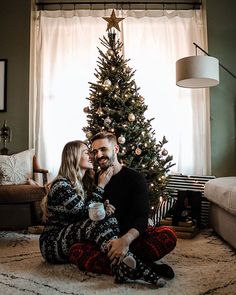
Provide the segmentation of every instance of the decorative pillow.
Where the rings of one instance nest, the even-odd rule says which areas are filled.
[[[33,157],[35,152],[34,149],[30,149],[19,153],[8,156],[6,155],[0,155],[0,185],[20,184],[24,184],[28,181],[27,180],[32,178],[33,176]]]

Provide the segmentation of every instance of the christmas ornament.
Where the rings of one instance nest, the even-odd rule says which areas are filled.
[[[107,53],[109,56],[113,56],[114,55],[114,51],[112,49],[108,49],[107,52]]]
[[[124,136],[122,135],[118,138],[118,142],[121,144],[124,144],[126,140]]]
[[[110,117],[108,117],[104,119],[104,125],[107,127],[110,125],[111,121]]]
[[[88,107],[84,107],[83,111],[86,113],[89,113],[89,107],[87,106]]]
[[[140,102],[144,102],[144,97],[140,96],[139,97]]]
[[[113,27],[119,31],[120,31],[119,24],[119,22],[123,20],[125,18],[118,18],[116,17],[114,9],[113,9],[112,13],[110,17],[103,17],[104,20],[108,22],[107,27],[107,31]]]
[[[139,156],[140,154],[141,156],[142,151],[138,146],[135,150],[135,154]]]
[[[130,73],[131,71],[131,69],[128,65],[125,70],[127,72],[125,73]]]
[[[91,131],[87,131],[89,132],[86,132],[86,136],[88,139],[92,137],[92,135],[93,135]]]
[[[131,122],[135,121],[135,115],[132,113],[131,112],[128,116],[128,120]]]
[[[103,85],[106,87],[110,87],[112,84],[110,80],[108,79],[104,81]]]
[[[163,156],[167,156],[168,155],[168,151],[165,149],[163,149],[161,153],[162,153]]]
[[[123,157],[126,153],[126,151],[124,150],[123,151],[122,149],[121,154]]]

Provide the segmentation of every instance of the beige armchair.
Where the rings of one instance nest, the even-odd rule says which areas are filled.
[[[24,229],[29,226],[41,224],[41,212],[40,205],[42,198],[46,195],[45,187],[44,187],[47,182],[47,175],[48,171],[40,168],[37,161],[36,157],[35,155],[31,157],[32,165],[32,179],[27,179],[26,183],[20,184],[8,184],[0,185],[0,229]],[[42,183],[40,186],[35,180],[37,174],[41,174],[42,178]],[[1,161],[0,163],[0,172],[4,171],[3,167],[1,171]],[[6,156],[0,156],[3,157],[8,157]]]

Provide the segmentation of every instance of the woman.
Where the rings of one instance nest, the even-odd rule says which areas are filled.
[[[116,282],[123,282],[129,279],[142,279],[155,285],[161,287],[165,284],[164,280],[158,277],[158,275],[146,266],[136,257],[128,251],[120,262],[109,252],[109,242],[114,239],[118,239],[119,235],[119,229],[117,221],[113,214],[108,214],[114,212],[114,206],[107,204],[106,209],[107,213],[105,218],[100,221],[89,220],[88,207],[91,202],[101,202],[104,188],[109,181],[113,174],[112,166],[98,176],[98,186],[93,186],[88,172],[93,168],[92,162],[88,148],[84,142],[80,141],[71,141],[66,144],[62,153],[61,163],[57,177],[52,183],[48,194],[44,200],[44,215],[45,225],[44,230],[40,237],[40,248],[42,255],[46,261],[53,263],[67,263],[69,250],[73,244],[80,240],[87,240],[95,242],[99,247],[101,251],[107,254],[111,262],[112,271],[115,276]]]

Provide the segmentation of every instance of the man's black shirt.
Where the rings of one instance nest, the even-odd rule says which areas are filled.
[[[123,166],[121,170],[110,179],[109,183],[105,187],[104,200],[109,199],[110,204],[111,204],[116,208],[115,215],[118,221],[121,230],[121,234],[125,234],[129,229],[134,228],[138,230],[140,234],[147,228],[148,222],[149,208],[148,189],[146,181],[144,177],[138,172],[132,169]]]

